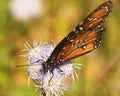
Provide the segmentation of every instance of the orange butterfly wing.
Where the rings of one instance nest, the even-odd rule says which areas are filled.
[[[84,22],[81,22],[81,27],[83,27],[83,30],[86,30],[90,28],[94,28],[98,26],[100,25],[98,24],[102,25],[104,23],[105,19],[105,17],[107,17],[112,10],[113,4],[111,0],[107,1],[101,5],[97,8],[82,21]]]
[[[105,30],[105,29],[103,26],[98,29],[96,30],[91,30],[87,31],[83,34],[77,37],[77,39],[75,38],[70,44],[65,46],[63,52],[62,50],[61,57],[65,60],[63,61],[70,60],[72,58],[74,58],[85,54],[90,52],[100,46],[102,42]],[[60,58],[59,56],[58,58]]]
[[[46,63],[49,67],[50,66],[54,65],[59,64],[64,61],[70,60],[74,58],[85,54],[95,49],[100,46],[103,39],[103,34],[104,36],[105,29],[103,25],[104,22],[106,17],[108,16],[112,9],[112,6],[113,4],[111,0],[109,0],[102,4],[97,8],[89,15],[78,25],[76,26],[74,30],[69,33],[68,36],[63,39],[56,47],[53,51],[51,55],[48,59]]]

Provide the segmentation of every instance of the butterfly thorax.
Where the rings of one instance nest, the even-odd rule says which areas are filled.
[[[56,59],[53,60],[49,58],[43,65],[43,69],[48,70],[53,70],[56,66],[58,69],[59,64],[60,66],[63,61],[61,58],[59,61],[54,60]]]

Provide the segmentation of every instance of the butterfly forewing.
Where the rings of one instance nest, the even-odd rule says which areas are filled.
[[[59,64],[64,61],[70,60],[74,58],[85,54],[95,49],[100,46],[103,39],[104,34],[105,30],[104,25],[103,27],[104,20],[105,22],[105,17],[107,17],[111,11],[112,9],[112,1],[110,0],[108,0],[97,8],[89,15],[83,20],[81,24],[77,25],[74,30],[69,33],[68,36],[63,39],[57,46],[53,51],[51,55],[47,61],[48,63],[45,63],[49,65],[49,66],[56,65],[58,61],[59,63]],[[51,64],[49,62],[50,62],[52,61],[55,63]]]

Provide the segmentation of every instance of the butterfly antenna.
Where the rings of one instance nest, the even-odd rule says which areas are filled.
[[[41,59],[37,61],[32,63],[29,65],[19,65],[15,67],[19,67],[30,66],[41,65],[39,64],[32,64],[35,63],[39,63],[37,62],[42,61],[43,63],[45,62]]]
[[[32,65],[18,65],[15,67],[21,67],[30,66],[34,66]]]

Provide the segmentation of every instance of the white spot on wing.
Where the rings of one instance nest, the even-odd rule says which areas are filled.
[[[64,55],[64,53],[61,54]]]
[[[88,18],[89,21],[93,20],[93,18]]]
[[[71,39],[70,42],[73,42],[73,39]]]
[[[94,18],[93,21],[97,20],[97,18]]]
[[[94,47],[96,50],[97,46],[97,45],[95,45]]]
[[[78,31],[74,32],[77,33],[78,33]]]
[[[91,27],[94,25],[92,24],[88,25]]]
[[[85,45],[81,48],[85,49],[86,47],[86,45]]]
[[[81,27],[78,28],[81,30],[83,30],[83,28]]]
[[[79,43],[79,40],[77,40],[76,43]]]
[[[65,47],[62,48],[65,49]]]
[[[103,8],[107,9],[106,10],[108,13],[108,7],[107,6]]]

